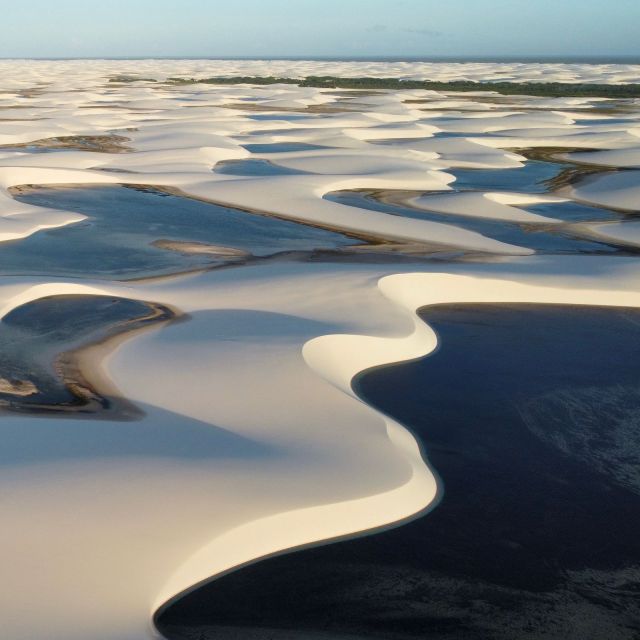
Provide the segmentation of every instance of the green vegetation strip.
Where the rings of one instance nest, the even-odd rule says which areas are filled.
[[[289,84],[304,87],[339,89],[361,89],[365,90],[386,89],[398,90],[415,89],[433,90],[443,92],[463,92],[490,91],[506,95],[521,95],[551,97],[598,97],[615,99],[624,98],[640,98],[640,84],[622,84],[618,85],[596,84],[562,83],[553,82],[540,83],[487,82],[457,81],[443,82],[426,80],[421,81],[392,78],[341,78],[330,76],[309,76],[303,79],[275,77],[244,76],[216,77],[203,79],[185,78],[168,78],[171,84],[193,84],[197,83],[223,85],[250,84],[256,85]]]

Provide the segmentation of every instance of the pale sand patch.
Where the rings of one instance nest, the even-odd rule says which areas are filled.
[[[192,242],[160,239],[153,242],[152,245],[158,248],[174,251],[187,254],[203,255],[207,255],[228,260],[233,259],[242,259],[252,256],[249,252],[236,248],[226,247],[200,242]]]
[[[36,394],[38,391],[37,387],[31,380],[12,379],[0,378],[0,392],[20,396],[28,396]]]

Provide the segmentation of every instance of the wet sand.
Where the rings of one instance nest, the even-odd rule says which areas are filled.
[[[5,316],[0,324],[0,341],[2,348],[0,376],[3,382],[0,392],[0,408],[5,411],[50,414],[63,413],[67,416],[74,413],[82,417],[107,412],[109,419],[133,419],[141,413],[119,393],[102,370],[101,361],[121,343],[136,333],[166,324],[177,318],[176,312],[162,305],[105,296],[61,295],[43,298],[18,307]]]

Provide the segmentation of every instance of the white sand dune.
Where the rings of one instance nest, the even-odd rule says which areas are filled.
[[[612,242],[621,246],[640,247],[640,223],[636,220],[628,220],[623,222],[596,224],[587,225],[587,231],[596,238],[604,240],[606,242]]]
[[[593,178],[577,185],[571,191],[572,195],[577,198],[594,204],[631,211],[638,211],[640,207],[640,171],[628,170],[629,171],[616,172]]]
[[[38,285],[30,280],[5,279],[1,289],[5,314],[17,305],[51,294],[88,293],[129,296],[172,304],[189,313],[192,321],[133,338],[108,360],[105,372],[147,414],[136,424],[57,419],[54,425],[34,417],[4,417],[2,486],[12,491],[1,536],[5,581],[30,586],[2,594],[3,624],[13,638],[106,638],[152,638],[149,615],[167,599],[220,572],[269,553],[394,522],[426,508],[435,496],[436,484],[411,435],[399,425],[362,404],[351,392],[351,377],[370,366],[424,355],[436,346],[436,335],[412,314],[417,307],[446,302],[535,302],[640,306],[637,264],[624,262],[625,271],[612,267],[610,276],[587,278],[599,259],[580,259],[580,275],[565,278],[535,276],[536,262],[514,263],[507,279],[480,273],[416,273],[382,278],[381,268],[290,267],[236,270],[151,285],[131,287],[57,282]]]
[[[523,196],[522,194],[502,192],[498,193],[470,191],[436,195],[425,195],[409,199],[407,203],[414,207],[428,211],[433,211],[457,215],[531,224],[556,224],[562,222],[556,219],[529,212],[515,205],[530,205],[548,202],[562,202],[562,199],[550,196]]]
[[[610,150],[570,153],[567,157],[573,161],[612,167],[633,168],[640,168],[640,146]]]
[[[602,127],[596,99],[505,98],[506,107],[479,94],[459,96],[417,91],[346,96],[337,91],[279,85],[263,87],[108,83],[109,75],[136,73],[146,77],[276,74],[495,79],[618,83],[639,81],[638,67],[631,65],[530,65],[192,60],[188,61],[0,61],[0,241],[18,241],[45,228],[62,227],[86,219],[80,214],[26,205],[12,198],[12,188],[21,185],[156,185],[198,198],[365,236],[491,254],[486,262],[374,264],[273,262],[134,283],[39,277],[0,276],[0,319],[21,305],[54,295],[107,295],[162,303],[188,316],[186,320],[130,336],[95,367],[145,415],[134,422],[7,413],[1,418],[0,482],[3,512],[0,549],[5,587],[0,598],[3,636],[16,640],[141,640],[158,636],[151,618],[167,601],[205,580],[266,555],[394,524],[432,507],[438,491],[437,480],[410,431],[358,399],[352,388],[353,377],[369,367],[428,355],[439,339],[414,313],[422,306],[452,302],[522,302],[640,306],[640,264],[626,257],[532,255],[532,249],[502,242],[463,227],[470,218],[516,223],[542,229],[561,222],[526,210],[537,203],[577,201],[636,211],[640,195],[637,170],[612,173],[577,183],[561,196],[491,189],[457,192],[452,171],[458,168],[500,171],[522,169],[527,159],[512,148],[567,146],[601,150],[570,157],[607,166],[634,167],[639,142],[635,122]],[[324,197],[332,192],[358,189],[416,191],[410,206],[450,214],[451,224],[397,216],[341,204]],[[265,160],[293,172],[285,175],[232,175],[215,169],[230,161]],[[637,224],[626,221],[592,225],[584,231],[624,244],[638,244]],[[249,152],[248,144],[319,144],[293,151]],[[90,149],[93,136],[126,137],[125,148]],[[54,137],[68,139],[69,148],[15,147]]]

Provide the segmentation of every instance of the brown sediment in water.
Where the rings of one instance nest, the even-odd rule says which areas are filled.
[[[572,230],[577,236],[605,243],[615,247],[622,243],[630,248],[637,247],[634,243],[613,242],[608,238],[599,234],[589,227],[600,224],[595,222],[567,222],[562,225],[563,230]],[[409,200],[423,194],[423,192],[395,190],[388,190],[384,191],[368,191],[363,194],[385,203],[408,207],[412,207]],[[593,203],[578,199],[569,194],[570,185],[556,191],[554,195],[565,196],[578,203],[597,208]],[[576,174],[576,180],[580,180],[584,183],[596,178],[603,172]],[[537,224],[530,229],[537,231],[553,231],[558,229],[556,225],[550,226]],[[621,214],[625,211],[606,206],[606,210]],[[524,227],[529,226],[521,223]]]
[[[423,255],[436,252],[443,249],[443,245],[439,245],[437,249],[435,245],[430,245],[426,243],[414,242],[415,243],[408,242],[406,243],[397,243],[371,244],[355,245],[339,249],[339,253],[362,253],[371,252],[388,254],[399,253],[407,255]]]
[[[588,177],[594,177],[611,171],[605,167],[594,167],[591,165],[585,165],[583,166],[576,166],[568,167],[562,171],[555,177],[545,182],[548,187],[550,192],[557,192],[566,187],[574,186]]]
[[[556,225],[544,225],[536,224],[535,227],[521,223],[521,226],[536,232],[553,232],[561,229],[572,234],[577,238],[595,241],[615,248],[620,255],[636,255],[640,250],[636,242],[626,242],[622,239],[613,239],[604,234],[598,233],[598,226],[609,224],[609,222],[585,221],[564,222],[560,228]],[[409,207],[413,207],[408,200],[422,194],[420,192],[387,190],[375,192],[371,191],[365,194],[382,202]],[[627,217],[632,212],[608,206],[604,207],[582,199],[576,198],[572,191],[571,187],[576,185],[573,181],[556,191],[554,195],[566,197],[572,201],[590,207],[601,208]],[[602,171],[576,173],[574,179],[576,183],[586,184],[598,178],[603,173]],[[619,170],[608,170],[604,173],[614,173]]]
[[[235,204],[191,194],[177,187],[139,183],[129,183],[123,182],[110,185],[132,189],[143,192],[156,193],[163,193],[174,196],[211,204],[254,215],[267,217],[340,234],[361,243],[374,246],[391,245],[407,245],[405,241],[392,239],[384,236],[372,234],[356,232],[332,225],[325,225],[254,208]],[[90,188],[96,186],[104,187],[106,185],[99,183],[93,184],[59,183],[57,184],[27,184],[11,186],[8,190],[10,195],[23,195],[43,189],[53,190],[80,189]],[[356,191],[370,192],[365,189]]]
[[[575,147],[529,147],[525,148],[509,148],[508,150],[523,156],[528,160],[568,165],[554,177],[544,182],[550,192],[555,192],[582,181],[585,177],[610,172],[613,168],[586,162],[575,161],[567,157],[570,153],[581,153],[598,151],[598,149]]]
[[[453,193],[453,191],[447,190],[436,190],[425,192],[424,191],[392,189],[374,190],[370,189],[368,190],[358,190],[362,195],[386,204],[394,205],[411,206],[406,200],[427,194],[430,195],[437,195],[443,193]]]
[[[105,409],[102,400],[108,400],[110,412],[102,417],[114,419],[114,412],[119,420],[136,419],[142,416],[143,412],[123,396],[106,372],[104,366],[106,359],[112,355],[120,345],[137,335],[153,329],[157,329],[187,318],[186,314],[170,306],[148,302],[150,312],[148,316],[120,323],[100,339],[60,355],[56,362],[56,367],[61,373],[62,378],[74,394],[86,400],[87,404],[83,409],[84,414],[88,410],[101,411]]]
[[[142,411],[122,395],[104,369],[104,362],[123,343],[138,334],[185,319],[186,315],[174,308],[162,304],[144,301],[150,313],[129,320],[117,321],[107,328],[101,336],[77,347],[59,353],[54,360],[53,367],[55,373],[73,399],[69,402],[53,403],[21,403],[19,397],[26,397],[38,392],[36,385],[31,381],[25,381],[28,385],[23,385],[25,392],[20,393],[10,390],[2,392],[17,396],[13,401],[0,401],[0,411],[5,411],[34,414],[46,413],[50,418],[59,415],[67,418],[72,417],[125,421],[138,419],[144,415]],[[71,296],[54,296],[62,299]],[[27,393],[27,387],[32,391]]]
[[[155,247],[190,255],[206,255],[227,260],[240,259],[251,257],[251,253],[237,248],[215,245],[203,242],[187,241],[182,241],[166,239],[159,239],[151,243]]]
[[[141,172],[131,170],[118,168],[114,167],[89,167],[93,171],[100,171],[109,173],[132,174],[136,174]]]
[[[569,197],[576,202],[598,207],[589,201],[574,197],[573,187],[583,186],[592,182],[601,176],[633,170],[633,167],[615,167],[575,160],[565,157],[570,153],[589,153],[603,150],[599,149],[565,147],[567,148],[556,148],[551,161],[566,164],[567,168],[559,173],[556,177],[545,182],[554,195]],[[544,160],[545,156],[550,158],[554,148],[540,148],[536,158],[535,149],[522,151],[523,156],[527,152],[527,158]],[[607,205],[606,209],[617,213],[628,214],[633,211]]]
[[[24,397],[36,394],[38,390],[37,386],[30,380],[0,378],[0,393]]]
[[[288,261],[309,262],[321,260],[330,262],[341,261],[349,262],[359,259],[363,262],[417,261],[475,259],[479,252],[470,253],[448,245],[395,240],[382,236],[354,232],[330,225],[323,225],[221,201],[193,195],[171,186],[136,183],[115,183],[111,185],[145,192],[166,194],[207,203],[254,215],[268,217],[336,233],[354,240],[354,244],[333,249],[312,249],[307,251],[283,250],[264,256],[256,256],[238,249],[197,242],[176,241],[169,239],[159,239],[150,243],[157,248],[195,255],[208,255],[213,259],[211,264],[188,267],[171,272],[125,277],[121,281],[141,283],[146,282],[158,282],[207,272],[217,269],[235,268],[269,262]],[[85,189],[104,184],[61,184],[47,185],[28,184],[9,187],[10,195],[23,195],[42,189]],[[482,254],[483,259],[488,259],[490,254]]]
[[[575,190],[576,187],[582,187],[592,183],[601,177],[605,176],[633,170],[633,168],[622,168],[599,166],[600,171],[595,171],[580,173],[576,173],[571,180],[560,186],[553,194],[561,197],[565,197],[577,203],[596,208],[602,208],[621,215],[627,217],[638,213],[640,206],[636,209],[627,209],[613,206],[609,204],[605,206],[594,202],[584,198],[577,197]]]
[[[352,264],[371,264],[384,265],[442,263],[474,263],[503,262],[505,257],[490,253],[474,252],[447,245],[407,244],[398,246],[380,245],[363,245],[361,249],[357,247],[343,249],[318,251],[302,257],[300,261],[309,262],[322,262]]]
[[[124,184],[119,185],[144,191],[160,192],[220,206],[243,212],[299,224],[304,226],[321,229],[332,232],[337,233],[360,242],[370,244],[397,244],[399,242],[382,236],[370,234],[358,233],[335,226],[329,225],[324,225],[249,207],[212,199],[201,196],[193,195],[176,187],[138,184]]]
[[[581,164],[567,158],[566,154],[577,152],[582,152],[597,151],[598,149],[592,148],[565,146],[538,146],[534,147],[510,147],[505,149],[509,151],[523,156],[529,160],[533,160],[553,163],[570,164]],[[598,165],[591,165],[596,169]]]

